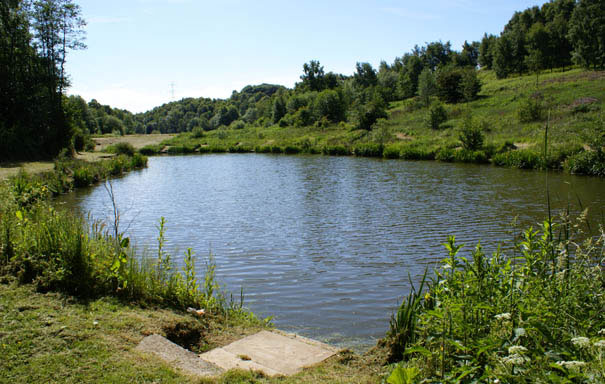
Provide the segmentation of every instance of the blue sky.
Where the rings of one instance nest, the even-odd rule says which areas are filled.
[[[224,98],[248,84],[275,83],[291,87],[299,80],[303,63],[313,59],[319,60],[326,70],[346,74],[352,74],[356,62],[368,62],[377,67],[381,60],[391,63],[394,58],[410,51],[414,45],[437,40],[449,41],[457,51],[464,41],[480,40],[484,32],[499,34],[514,12],[545,2],[524,0],[443,0],[421,1],[368,0],[364,1],[324,0],[291,1],[263,0],[250,1],[236,0],[205,1],[200,0],[79,0],[87,26],[87,49],[69,53],[68,68],[72,80],[71,94],[79,94],[87,100],[95,98],[102,103],[139,113],[172,100],[171,86],[174,82],[174,100],[186,97],[202,97]]]

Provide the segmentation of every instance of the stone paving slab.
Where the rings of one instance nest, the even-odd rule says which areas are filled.
[[[141,352],[153,354],[170,365],[179,369],[190,375],[206,377],[217,376],[224,372],[220,368],[208,362],[201,359],[194,353],[185,349],[163,337],[159,335],[151,335],[144,338],[135,349]]]
[[[226,370],[236,368],[258,370],[269,376],[284,375],[292,375],[307,367],[317,364],[337,353],[338,349],[322,343],[292,334],[280,332],[263,331],[234,342],[222,348],[218,348],[200,355],[202,359],[219,367]]]

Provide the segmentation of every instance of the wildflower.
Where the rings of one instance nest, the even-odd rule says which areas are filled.
[[[93,321],[93,325],[95,326],[99,324],[98,321]]]
[[[498,320],[510,320],[511,318],[511,314],[509,313],[501,313],[503,314],[499,314],[495,315],[495,318]]]
[[[508,348],[508,352],[510,355],[519,354],[526,352],[527,352],[527,348],[526,348],[522,346],[512,346]]]
[[[605,340],[600,340],[596,342],[593,345],[598,348],[605,348]]]
[[[567,369],[575,369],[580,368],[586,366],[586,363],[581,361],[557,361],[557,363],[556,364],[561,366]]]
[[[502,362],[507,365],[522,365],[530,361],[530,358],[519,354],[513,354],[508,356],[501,359]]]
[[[588,338],[586,337],[574,337],[576,338],[572,338],[571,341],[574,345],[581,348],[588,347],[590,344],[590,342]]]
[[[597,333],[600,335],[605,336],[605,328],[603,329],[602,329]]]

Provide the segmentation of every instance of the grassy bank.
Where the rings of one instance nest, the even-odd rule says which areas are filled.
[[[293,154],[300,153],[365,156],[412,160],[431,160],[482,163],[491,163],[502,166],[531,169],[556,169],[581,174],[605,176],[605,125],[602,113],[605,106],[604,89],[605,73],[573,69],[568,71],[546,72],[540,74],[537,86],[535,74],[498,80],[492,71],[479,71],[479,77],[483,85],[478,99],[467,103],[444,104],[446,119],[435,129],[428,126],[429,111],[418,98],[391,103],[387,119],[378,120],[371,131],[355,129],[353,124],[346,123],[330,124],[323,120],[311,126],[258,126],[247,124],[205,132],[199,131],[182,134],[163,143],[143,147],[140,152],[148,155],[160,153],[189,153],[252,152]],[[479,143],[468,145],[462,137],[464,128],[482,137]],[[543,154],[545,127],[548,121],[550,156],[545,160]]]

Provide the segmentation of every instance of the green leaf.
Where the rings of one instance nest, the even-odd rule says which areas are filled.
[[[23,219],[23,215],[21,211],[19,210],[17,211],[16,212],[16,216],[21,222]]]
[[[129,245],[130,241],[128,237],[121,239],[120,247],[123,248],[127,248]]]

